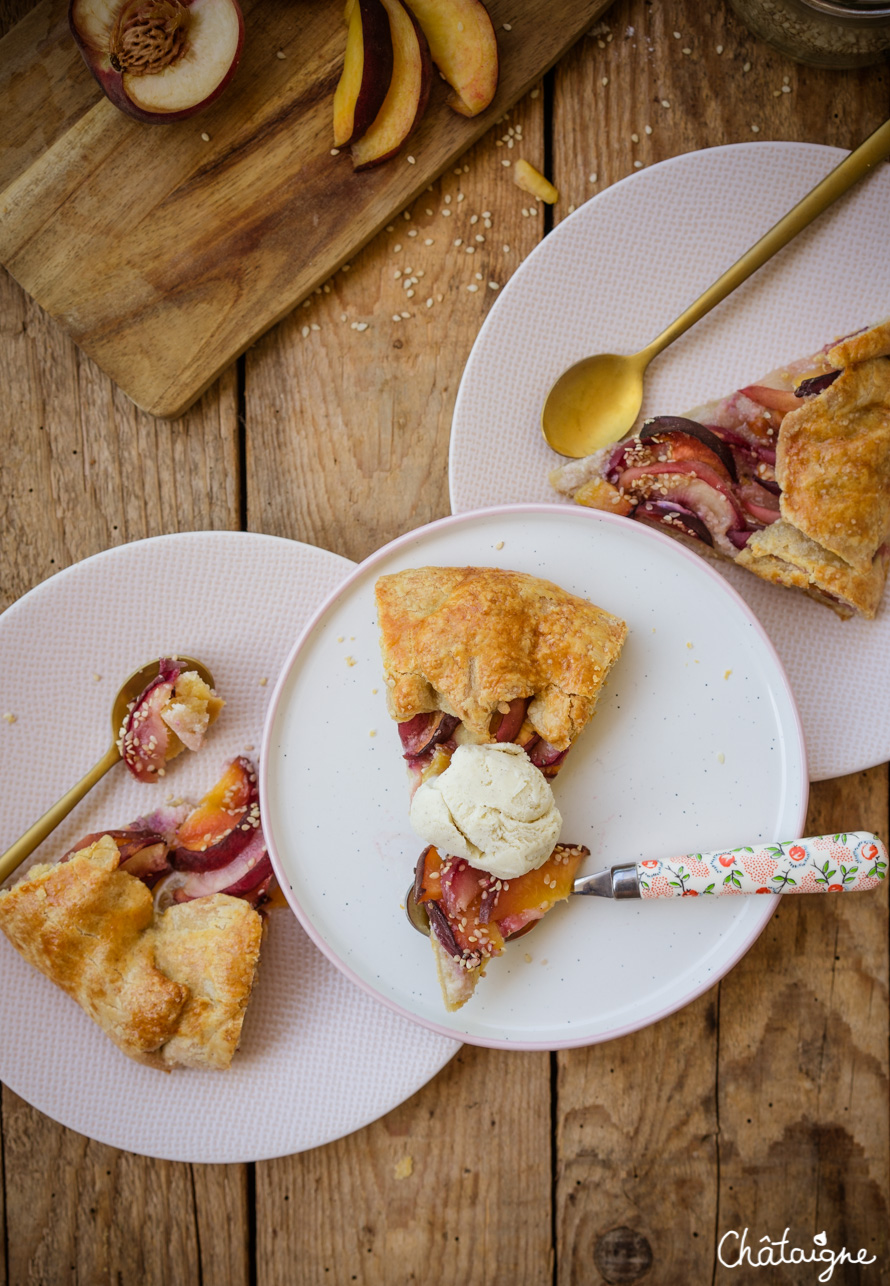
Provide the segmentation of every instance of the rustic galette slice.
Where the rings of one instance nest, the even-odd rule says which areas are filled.
[[[575,740],[593,714],[599,694],[627,636],[625,623],[588,601],[530,574],[493,568],[422,567],[379,578],[376,593],[389,710],[397,724],[414,785],[444,770],[456,745],[516,742],[547,777],[555,777]]]
[[[843,616],[875,617],[890,562],[890,323],[885,321],[769,373],[757,382],[679,416],[660,416],[647,422],[638,433],[587,458],[561,466],[550,475],[553,487],[576,502],[656,526],[705,554],[730,559],[764,579],[801,590]]]
[[[446,1008],[453,1012],[469,999],[488,959],[501,953],[505,943],[571,893],[574,876],[587,848],[556,843],[561,822],[547,779],[555,778],[568,752],[589,719],[626,635],[625,623],[586,600],[532,575],[499,569],[425,567],[381,578],[376,588],[389,709],[396,720],[412,781],[412,826],[430,842],[416,866],[415,899],[428,909],[433,951]]]

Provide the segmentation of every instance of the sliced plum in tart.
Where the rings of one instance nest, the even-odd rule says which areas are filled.
[[[426,848],[417,862],[414,897],[428,912],[437,971],[446,1006],[451,1012],[459,1008],[470,998],[488,960],[502,953],[506,941],[518,935],[571,893],[577,868],[590,851],[584,847],[558,844],[546,862],[535,870],[509,880],[501,880],[470,865],[465,859],[441,854],[433,845]]]
[[[876,615],[890,561],[890,323],[885,321],[781,368],[723,398],[695,408],[682,417],[661,416],[647,422],[637,434],[586,459],[565,464],[550,475],[555,489],[580,504],[625,516],[663,530],[704,554],[730,559],[766,580],[801,589],[843,617]]]

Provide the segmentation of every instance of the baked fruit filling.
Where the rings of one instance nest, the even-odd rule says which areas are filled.
[[[518,935],[571,893],[577,869],[590,850],[582,846],[558,844],[545,864],[521,876],[504,881],[470,865],[465,859],[440,854],[434,846],[428,846],[418,860],[415,875],[415,899],[427,909],[437,967],[448,1009],[458,1009],[473,991],[476,974],[488,959],[501,954],[507,940]]]
[[[627,636],[625,623],[587,600],[530,574],[494,568],[424,567],[379,578],[376,593],[389,710],[397,725],[412,789],[411,825],[427,844],[416,870],[415,898],[428,909],[433,951],[446,1008],[453,1012],[470,998],[486,961],[502,952],[505,943],[571,893],[574,875],[588,849],[557,843],[561,819],[549,785],[593,713],[608,674]]]
[[[567,464],[551,473],[553,487],[579,504],[625,516],[665,531],[704,554],[730,559],[769,581],[801,589],[842,615],[875,616],[890,559],[890,321],[827,345],[815,355],[795,361],[724,398],[699,406],[683,417],[661,416],[647,422],[637,434],[584,460]]]

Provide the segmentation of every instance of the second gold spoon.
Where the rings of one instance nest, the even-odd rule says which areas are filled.
[[[121,758],[117,740],[130,704],[159,673],[159,661],[156,659],[132,673],[121,686],[114,701],[111,718],[113,742],[104,755],[84,777],[71,788],[0,857],[0,885],[36,849],[98,782]],[[192,658],[178,657],[185,669],[197,671],[210,688],[214,686],[213,678],[207,667]]]
[[[627,356],[604,354],[584,358],[561,375],[549,392],[542,411],[542,433],[552,449],[565,456],[580,458],[619,439],[630,430],[642,406],[644,373],[651,360],[725,298],[890,153],[890,121],[886,122],[833,170],[675,320],[641,352]]]

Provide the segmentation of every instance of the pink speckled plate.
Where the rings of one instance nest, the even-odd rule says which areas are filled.
[[[201,531],[127,544],[86,560],[38,585],[0,617],[0,711],[18,716],[15,723],[0,722],[0,852],[97,760],[110,743],[110,708],[118,683],[139,664],[164,653],[181,652],[206,661],[227,704],[200,754],[180,756],[157,787],[138,783],[117,765],[36,853],[36,861],[53,861],[91,830],[124,825],[175,794],[196,801],[213,784],[226,760],[242,752],[257,757],[263,722],[275,679],[294,639],[320,603],[355,567],[350,561],[316,547],[257,534]],[[228,1072],[177,1070],[169,1075],[135,1064],[119,1052],[73,1001],[29,966],[0,933],[0,1079],[54,1120],[106,1144],[165,1159],[212,1163],[263,1159],[322,1145],[377,1118],[419,1089],[456,1052],[456,1042],[409,1023],[348,982],[313,945],[286,907],[272,912],[257,984],[245,1021],[241,1048]]]
[[[539,430],[540,408],[557,375],[588,353],[638,351],[845,156],[841,150],[811,144],[754,142],[690,153],[640,171],[607,189],[560,224],[523,263],[494,306],[474,346],[459,390],[451,440],[450,475],[452,508],[457,514],[486,505],[519,502],[569,503],[550,488],[547,474],[563,460],[548,449]],[[814,351],[828,340],[890,314],[890,167],[882,165],[659,358],[648,371],[643,415],[676,414],[752,381],[782,361]],[[771,639],[788,673],[800,709],[813,781],[853,772],[890,758],[890,606],[886,597],[877,621],[844,621],[802,595],[766,584],[740,569],[720,563],[720,572],[747,602]]]
[[[494,565],[541,575],[625,618],[630,634],[596,712],[555,784],[565,839],[591,847],[590,870],[622,861],[800,835],[807,803],[806,761],[794,701],[775,651],[747,607],[710,565],[660,533],[579,507],[511,506],[448,518],[403,536],[362,563],[310,622],[283,669],[264,732],[261,789],[267,837],[282,887],[312,939],[345,974],[387,1005],[438,1033],[481,1045],[534,1049],[595,1043],[644,1026],[687,1003],[718,980],[756,938],[774,909],[766,898],[676,899],[668,904],[577,899],[559,908],[491,965],[470,1003],[453,1015],[443,1008],[429,944],[406,921],[402,902],[422,844],[408,825],[408,787],[397,730],[386,712],[374,598],[378,575],[423,565]]]

